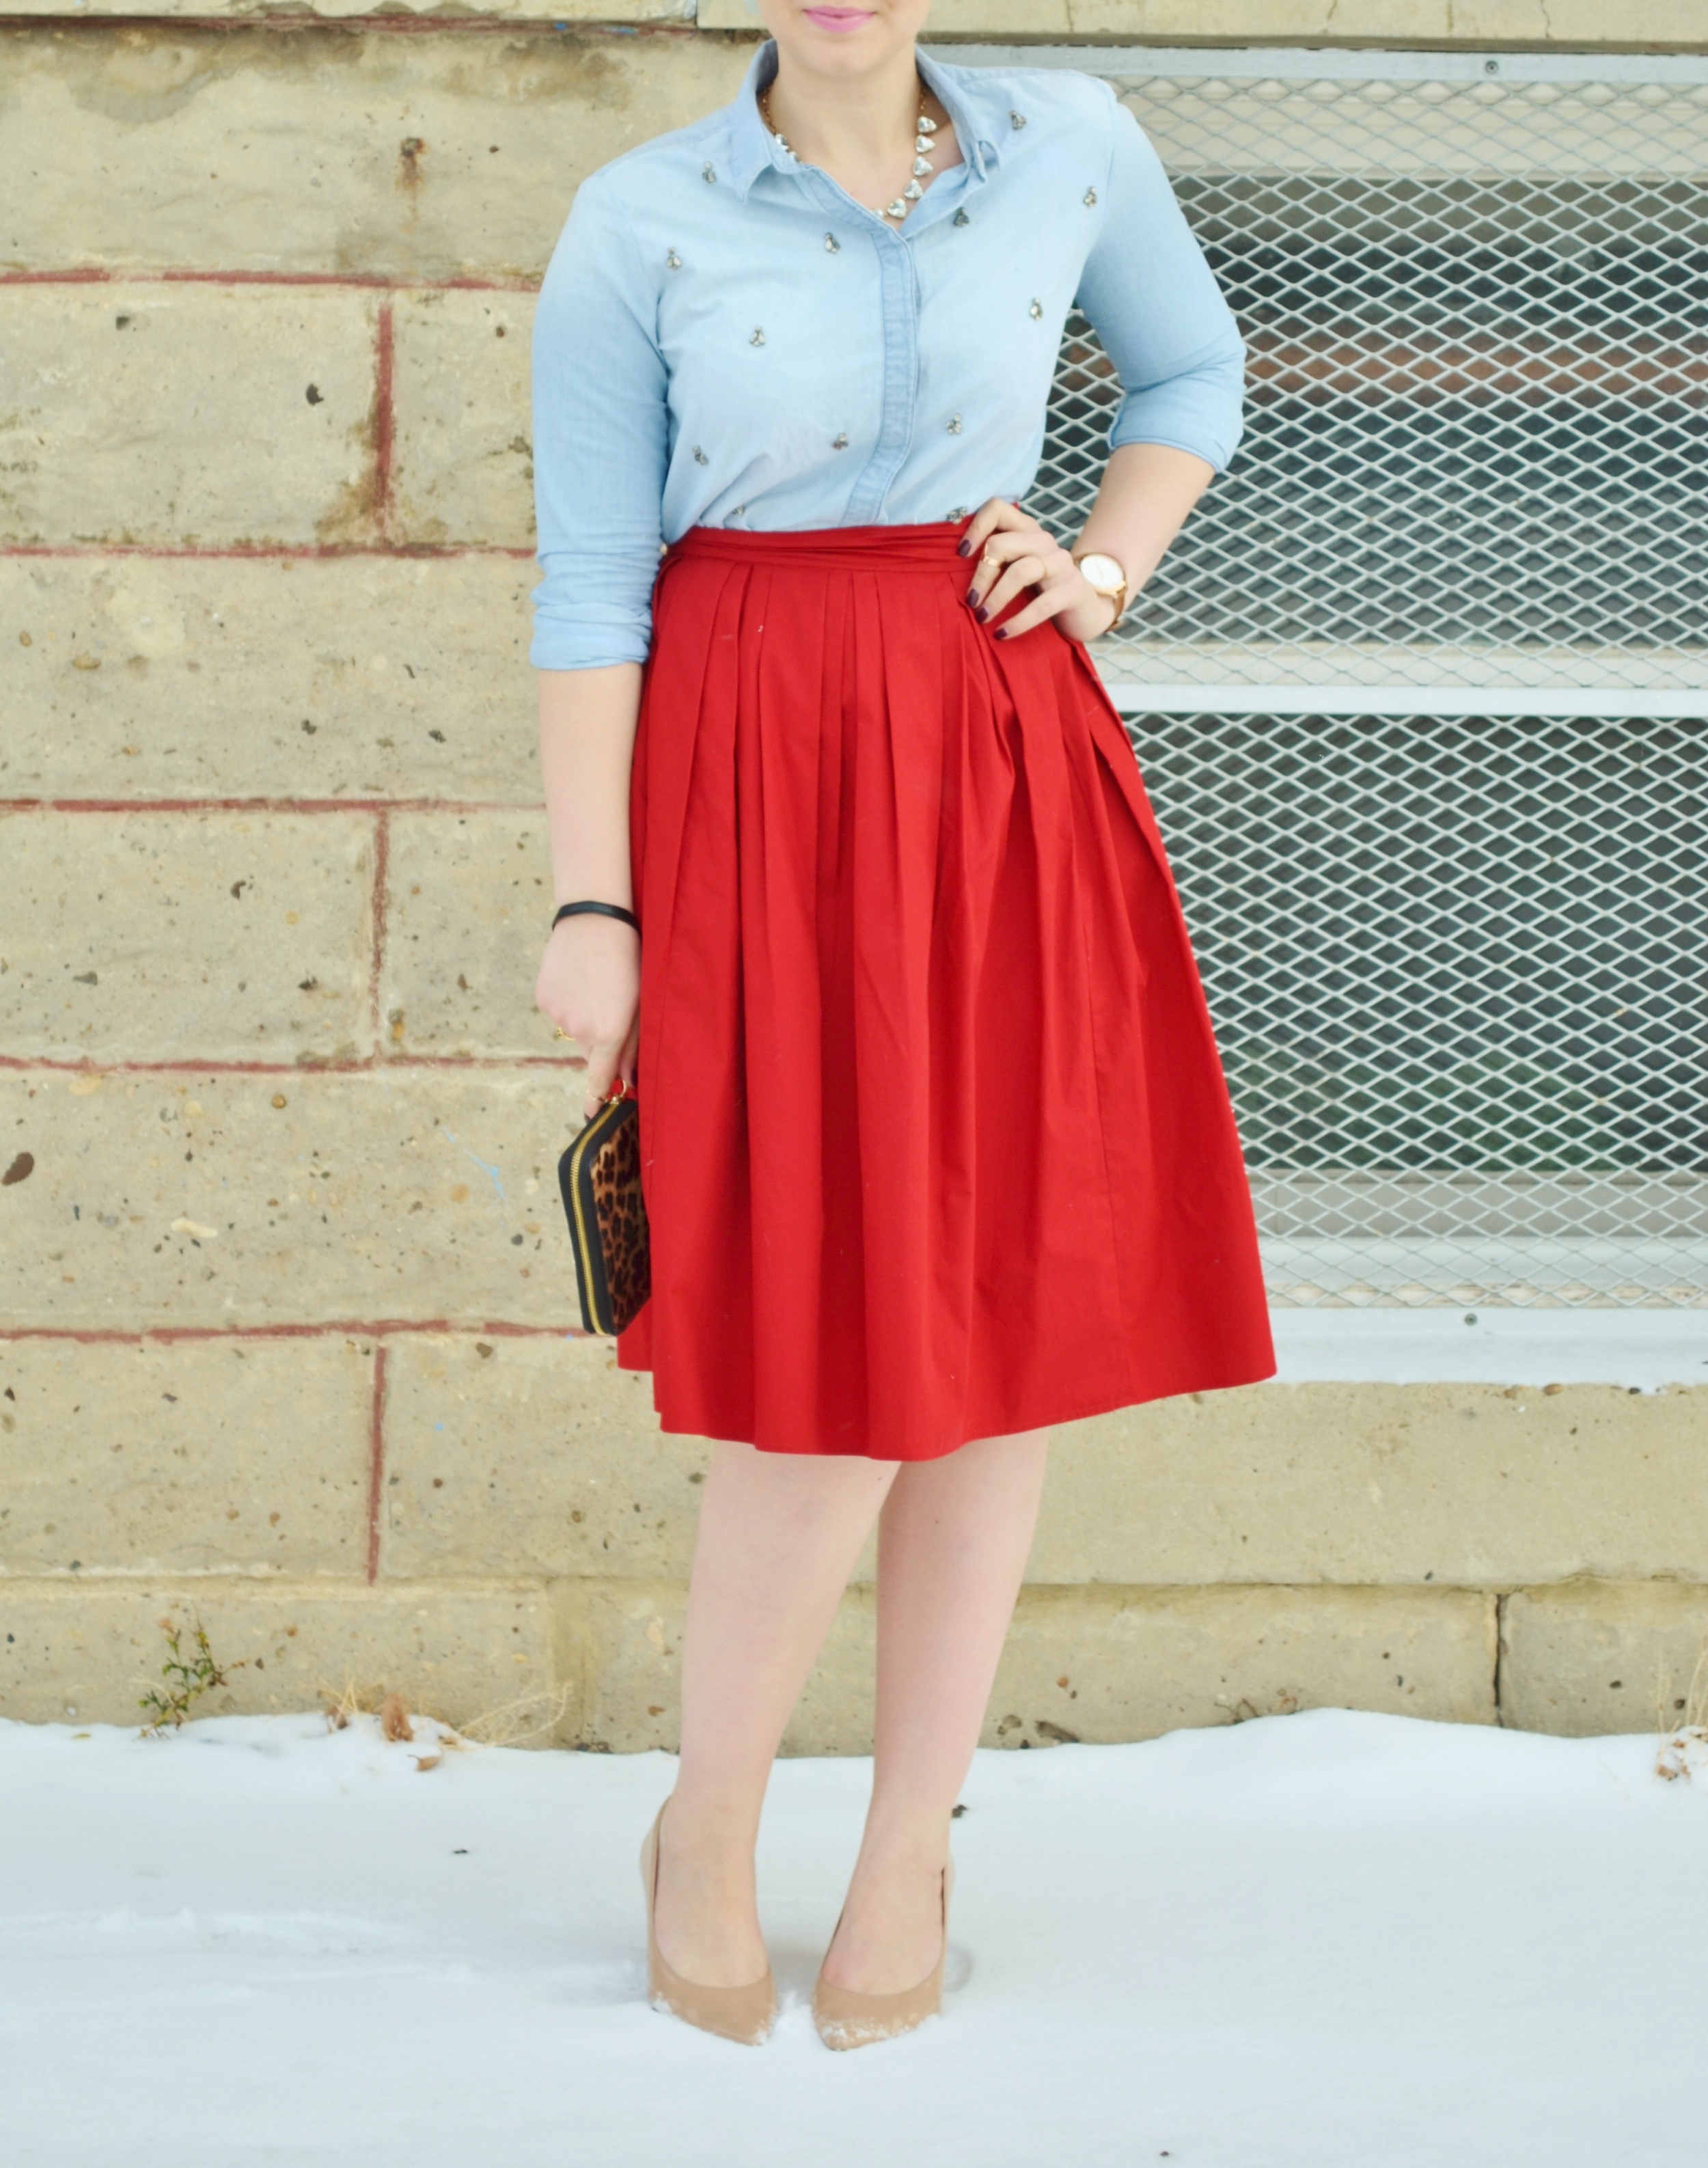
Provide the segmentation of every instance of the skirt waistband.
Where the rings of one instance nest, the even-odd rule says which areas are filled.
[[[685,558],[707,558],[728,561],[847,569],[895,566],[949,568],[957,563],[961,540],[970,521],[919,524],[768,532],[699,527],[691,529],[666,552],[665,565]]]

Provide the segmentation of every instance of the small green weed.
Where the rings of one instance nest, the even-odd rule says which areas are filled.
[[[213,1655],[209,1637],[197,1616],[190,1630],[194,1652],[185,1655],[183,1629],[170,1618],[160,1621],[169,1653],[161,1669],[164,1687],[150,1687],[138,1704],[151,1719],[144,1728],[143,1736],[161,1736],[167,1728],[179,1729],[190,1715],[195,1703],[208,1692],[227,1684],[230,1671],[243,1667],[242,1663],[220,1664]]]

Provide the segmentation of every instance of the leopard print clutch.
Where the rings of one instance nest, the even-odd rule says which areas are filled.
[[[607,1101],[563,1154],[559,1165],[560,1186],[572,1236],[583,1325],[587,1332],[611,1336],[625,1330],[650,1296],[649,1231],[641,1188],[638,1107],[632,1095]]]

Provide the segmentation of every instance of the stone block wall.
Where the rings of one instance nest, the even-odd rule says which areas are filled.
[[[525,656],[532,566],[526,353],[533,286],[582,173],[729,96],[749,55],[743,3],[489,8],[416,19],[100,1],[0,27],[0,1714],[125,1719],[163,1653],[161,1620],[199,1616],[234,1672],[224,1705],[266,1709],[385,1683],[447,1716],[620,1750],[671,1741],[681,1604],[705,1447],[657,1433],[645,1385],[578,1336],[553,1172],[577,1105],[529,996],[549,896]],[[1323,1702],[1569,1731],[1639,1727],[1689,1671],[1708,1622],[1708,1510],[1698,1475],[1704,1394],[1276,1386],[1127,1412],[1064,1432],[1028,1586],[989,1717],[992,1744],[1115,1739]],[[1239,39],[1321,35],[1329,10],[1280,0],[942,0],[940,35]],[[1340,0],[1336,35],[1422,40],[1687,40],[1695,11],[1660,0],[1573,12],[1570,0]],[[862,1572],[789,1736],[796,1751],[849,1751],[867,1736],[873,1591]]]

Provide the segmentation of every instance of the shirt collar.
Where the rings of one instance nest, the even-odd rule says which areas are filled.
[[[758,109],[758,96],[776,78],[777,47],[768,39],[758,49],[729,113],[730,124],[727,177],[744,201],[758,174],[767,167],[790,172],[794,164],[766,125]],[[980,181],[987,179],[989,167],[1000,162],[1000,132],[980,109],[977,95],[968,97],[965,72],[948,70],[920,51],[917,56],[920,77],[942,104],[954,128],[969,175]]]

